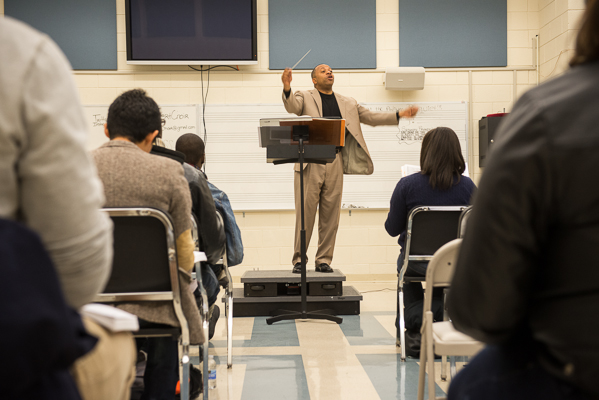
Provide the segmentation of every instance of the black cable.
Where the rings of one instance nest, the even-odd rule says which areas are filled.
[[[207,134],[206,130],[205,113],[205,109],[209,90],[210,76],[210,67],[208,70],[206,93],[205,98],[204,96],[202,100],[203,108],[203,117],[204,133],[204,137],[205,147],[207,144]]]
[[[218,65],[210,67],[204,69],[203,66],[200,66],[200,69],[195,68],[190,65],[187,66],[192,69],[201,73],[201,79],[202,101],[202,123],[204,131],[204,140],[205,148],[207,148],[207,133],[205,117],[205,112],[207,99],[209,90],[210,76],[210,70],[220,67],[225,67],[233,69],[239,72],[239,68],[227,65]],[[206,92],[204,95],[204,88],[203,73],[204,71],[208,71],[207,79]],[[206,162],[203,166],[204,174],[206,170]]]
[[[202,121],[204,132],[204,140],[205,150],[206,152],[207,144],[207,132],[205,118],[205,103],[207,99],[207,91],[205,97],[204,93],[204,89],[203,72],[204,70],[203,66],[200,66],[201,79],[202,105]],[[204,163],[202,167],[203,167],[204,174],[206,170],[206,163]],[[190,66],[193,69],[197,71],[198,70]]]
[[[237,67],[232,66],[228,65],[217,65],[215,66],[209,67],[206,69],[202,69],[205,71],[206,71],[221,67],[224,67],[232,69],[236,71],[239,71],[239,68]],[[188,67],[196,71],[200,72],[202,70],[194,68],[190,65],[188,65]]]
[[[365,291],[361,291],[360,293],[366,293],[381,292],[392,291],[396,291],[396,289],[394,288],[384,288],[382,289],[377,289]]]

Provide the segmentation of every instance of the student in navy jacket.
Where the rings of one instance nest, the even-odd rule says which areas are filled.
[[[403,248],[405,244],[407,218],[411,210],[418,206],[443,206],[468,205],[476,187],[470,178],[462,175],[465,170],[465,165],[458,137],[452,129],[444,127],[438,127],[428,132],[423,138],[420,159],[421,172],[410,175],[401,179],[398,183],[393,193],[390,204],[390,210],[385,225],[386,231],[393,237],[399,235],[398,243],[402,248],[397,263],[398,273],[402,268],[405,255]],[[417,357],[419,353],[410,346],[410,341],[418,341],[422,322],[423,292],[421,284],[418,282],[404,283],[404,293],[405,315],[407,332],[406,339],[408,355]],[[428,262],[410,262],[406,274],[414,276],[425,276]],[[441,304],[437,301],[438,316],[442,318]]]

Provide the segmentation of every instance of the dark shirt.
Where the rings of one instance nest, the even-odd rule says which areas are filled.
[[[322,101],[322,116],[326,118],[342,118],[340,110],[336,99],[334,94],[325,94],[319,91]]]
[[[322,102],[322,116],[326,118],[337,118],[341,119],[342,118],[340,110],[338,104],[337,100],[334,94],[326,94],[319,92]],[[349,134],[350,134],[348,129],[346,127],[345,132],[346,141]],[[339,146],[338,149],[342,149]]]
[[[167,157],[172,159],[182,164],[186,180],[188,181],[192,203],[192,213],[195,217],[198,227],[198,233],[200,241],[200,248],[206,255],[209,262],[214,264],[219,261],[224,252],[225,246],[225,233],[222,225],[219,225],[216,215],[216,209],[212,198],[210,189],[205,178],[199,174],[194,174],[195,169],[187,164],[184,163],[185,157],[184,153],[154,145],[152,148],[151,154]]]
[[[414,207],[421,206],[454,206],[467,205],[470,203],[471,197],[476,187],[470,178],[465,176],[461,176],[460,181],[447,190],[433,189],[429,183],[429,176],[420,173],[416,173],[401,179],[396,186],[391,199],[390,206],[390,210],[385,225],[386,231],[393,237],[399,235],[398,244],[403,247],[405,242],[407,217],[409,213]]]

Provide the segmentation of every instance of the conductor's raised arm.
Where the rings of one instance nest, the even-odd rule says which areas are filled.
[[[290,92],[291,88],[290,84],[292,80],[292,69],[290,68],[286,68],[283,73],[281,78],[283,83],[283,88],[285,92]]]
[[[303,104],[304,106],[304,98],[302,92],[298,91],[294,93],[291,93],[291,88],[290,84],[292,80],[292,68],[286,68],[283,73],[281,78],[283,83],[283,92],[282,97],[284,106],[287,111],[294,114],[299,115],[303,115],[304,113]]]

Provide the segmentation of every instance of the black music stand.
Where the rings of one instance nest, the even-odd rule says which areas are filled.
[[[300,192],[301,226],[300,236],[301,254],[301,311],[277,310],[272,313],[272,317],[265,320],[270,325],[276,322],[284,320],[307,319],[325,319],[341,324],[343,319],[334,315],[334,310],[320,310],[308,312],[307,307],[306,252],[306,235],[304,221],[304,199],[303,170],[304,162],[323,164],[334,161],[336,154],[336,146],[332,145],[316,145],[304,146],[304,141],[309,139],[310,129],[309,125],[291,125],[292,139],[298,142],[297,152],[295,152],[295,147],[287,144],[283,145],[273,145],[267,146],[267,159],[272,160],[273,164],[278,165],[278,164],[299,162],[300,166]],[[293,152],[289,152],[290,148]]]

